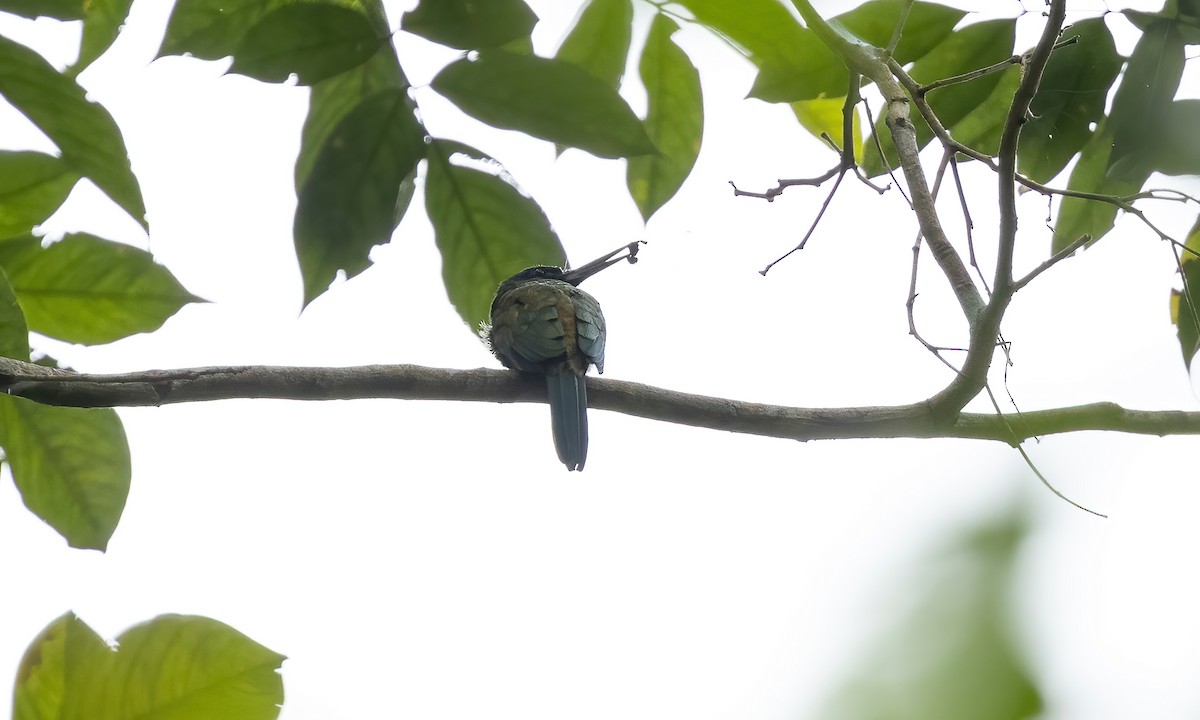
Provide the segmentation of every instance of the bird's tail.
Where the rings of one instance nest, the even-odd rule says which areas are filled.
[[[548,395],[551,412],[555,446],[559,457],[569,470],[582,470],[586,459],[588,443],[587,403],[585,377],[569,371],[558,374],[546,374]]]

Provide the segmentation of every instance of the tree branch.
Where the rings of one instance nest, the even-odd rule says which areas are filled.
[[[374,365],[340,368],[243,366],[144,371],[112,375],[76,373],[0,357],[0,385],[8,394],[54,405],[76,407],[159,406],[169,404],[241,398],[247,399],[336,400],[371,398],[489,402],[545,402],[545,386],[538,377],[485,368],[463,370],[404,365]],[[925,403],[895,406],[812,409],[753,403],[677,392],[636,383],[588,377],[590,406],[648,419],[719,430],[796,440],[856,438],[962,438],[1000,441],[1012,445],[1030,437],[1093,430],[1157,435],[1200,434],[1200,412],[1127,410],[1112,402],[1029,412],[1008,419],[991,414],[962,413],[950,424],[935,418]]]

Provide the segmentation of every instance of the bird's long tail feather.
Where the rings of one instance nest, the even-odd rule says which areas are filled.
[[[586,459],[588,443],[587,403],[585,377],[568,371],[560,374],[548,374],[546,378],[555,444],[559,458],[566,466],[568,470],[582,470]]]

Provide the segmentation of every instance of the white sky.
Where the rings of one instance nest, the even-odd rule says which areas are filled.
[[[1110,515],[1106,522],[1072,509],[1041,488],[1013,450],[993,442],[892,440],[797,443],[699,430],[593,411],[588,470],[568,476],[554,455],[546,406],[368,401],[313,403],[230,401],[121,411],[133,453],[135,477],[127,508],[107,554],[74,550],[23,507],[11,482],[0,483],[0,576],[7,591],[0,619],[0,677],[12,678],[23,649],[44,625],[70,608],[108,638],[159,613],[198,613],[222,620],[286,656],[284,718],[809,718],[888,616],[888,597],[938,538],[1018,501],[1030,504],[1040,524],[1023,558],[1020,597],[1027,652],[1054,718],[1196,717],[1200,712],[1200,588],[1193,558],[1200,536],[1195,440],[1091,435],[1046,438],[1028,450],[1064,494]],[[556,163],[552,146],[470,122],[422,85],[455,53],[400,33],[399,49],[430,131],[491,151],[544,207],[576,264],[638,237],[650,240],[638,265],[617,267],[587,282],[609,319],[608,376],[694,392],[803,407],[903,403],[930,395],[948,381],[947,371],[906,335],[904,308],[915,225],[895,191],[883,198],[847,181],[809,247],[762,277],[756,271],[797,242],[825,191],[792,190],[771,205],[731,195],[728,179],[750,188],[824,171],[835,159],[800,131],[787,109],[745,100],[753,69],[701,33],[677,35],[702,70],[707,117],[704,149],[689,184],[644,230],[624,187],[624,165],[570,150]],[[301,288],[291,244],[292,172],[307,91],[221,75],[226,65],[173,57],[152,62],[171,3],[140,0],[118,44],[80,80],[118,119],[148,203],[150,238],[85,182],[43,230],[51,236],[81,229],[150,249],[193,292],[214,302],[185,308],[160,331],[94,349],[39,342],[76,369],[108,372],[218,364],[338,365],[412,363],[450,367],[497,366],[447,303],[421,193],[391,244],[375,251],[376,266],[324,296],[298,317]],[[1003,326],[1014,347],[1008,386],[1024,410],[1110,399],[1136,408],[1198,408],[1166,310],[1175,268],[1166,247],[1126,218],[1110,238],[1021,291]],[[963,326],[943,280],[927,265],[918,306],[920,327],[934,342],[961,343]],[[31,44],[60,66],[74,59],[77,28],[0,16],[0,32]],[[1043,199],[1023,196],[1018,267],[1033,267],[1049,248]],[[966,168],[981,255],[991,256],[994,182],[986,173]],[[542,21],[533,36],[538,53],[552,53],[574,15],[575,3],[529,0]],[[14,110],[0,107],[0,140],[5,148],[52,149]],[[1162,225],[1182,235],[1196,210],[1154,206]],[[974,2],[974,8],[1015,13],[1014,3]],[[1024,43],[1038,30],[1033,12],[1019,26]],[[385,2],[394,26],[411,2]],[[1199,193],[1195,179],[1171,179],[1173,186]],[[961,229],[952,202],[945,207],[948,228]]]

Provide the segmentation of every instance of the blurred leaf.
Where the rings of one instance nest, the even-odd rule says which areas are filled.
[[[25,318],[12,287],[4,273],[0,270],[0,356],[29,362],[30,356],[29,333]]]
[[[950,36],[954,28],[966,13],[961,10],[934,3],[914,2],[906,20],[901,39],[894,53],[895,59],[904,66],[924,56]],[[907,0],[871,0],[856,8],[834,18],[858,37],[880,48],[885,48],[889,42]]]
[[[102,106],[88,101],[82,88],[69,78],[59,73],[36,52],[0,36],[0,92],[38,127],[61,149],[64,160],[88,178],[147,229],[143,199],[136,179],[132,172],[124,141],[114,120]]]
[[[1200,288],[1200,259],[1196,253],[1200,253],[1200,219],[1198,219],[1188,234],[1185,244],[1185,250],[1180,253],[1180,263],[1183,281],[1183,290],[1171,290],[1169,307],[1171,322],[1176,326],[1185,365],[1190,366],[1200,349]]]
[[[633,10],[631,0],[588,0],[581,11],[573,27],[556,54],[556,59],[574,64],[582,68],[599,81],[614,90],[618,89],[625,69],[631,41]]]
[[[437,43],[461,49],[493,48],[505,45],[517,39],[529,37],[538,18],[523,0],[488,0],[481,2],[474,0],[421,0],[417,8],[404,14],[401,21],[402,29]]]
[[[1163,121],[1179,86],[1185,61],[1185,46],[1174,22],[1162,21],[1151,26],[1142,36],[1131,55],[1123,77],[1114,97],[1109,119],[1114,145],[1110,167],[1127,158],[1138,166],[1134,173],[1140,174],[1154,152],[1154,144],[1162,130]]]
[[[871,654],[819,717],[853,720],[1021,720],[1040,716],[1042,698],[1015,650],[1011,628],[1012,564],[1026,531],[1024,517],[1008,517],[970,532],[923,566],[914,591],[912,607],[870,650]],[[889,593],[883,597],[895,598],[898,593]]]
[[[495,127],[515,130],[543,139],[586,150],[599,157],[612,158],[647,154],[656,151],[639,119],[617,93],[576,65],[560,61],[499,51],[481,52],[477,61],[463,59],[448,65],[431,82],[432,88],[469,114]]]
[[[1173,102],[1168,107],[1162,122],[1162,130],[1157,136],[1155,145],[1154,170],[1170,175],[1200,175],[1200,99],[1185,99]]]
[[[844,143],[843,107],[846,101],[846,97],[836,97],[794,102],[790,105],[799,122],[809,133],[818,138],[826,133],[840,148]],[[852,118],[852,127],[855,158],[862,158],[863,150],[863,142],[860,117],[856,111]]]
[[[43,222],[61,206],[79,178],[78,174],[69,168],[61,158],[36,152],[16,151],[0,151],[0,239],[31,233],[33,227]]]
[[[1018,152],[1019,169],[1025,175],[1039,182],[1048,182],[1060,172],[1074,155],[1084,147],[1092,134],[1092,123],[1099,123],[1103,116],[1108,93],[1123,63],[1103,18],[1092,18],[1072,25],[1063,32],[1064,39],[1078,38],[1077,43],[1060,48],[1053,53],[1042,77],[1038,92],[1030,107],[1031,118],[1022,129]]]
[[[1138,192],[1150,174],[1147,163],[1127,164],[1115,166],[1113,162],[1114,141],[1109,119],[1104,119],[1089,142],[1083,149],[1068,182],[1068,190],[1095,193],[1121,197]],[[1057,252],[1086,234],[1095,242],[1105,235],[1113,227],[1118,209],[1114,204],[1064,196],[1055,222],[1051,252]]]
[[[275,4],[270,0],[177,0],[170,17],[158,56],[190,54],[200,59],[215,60],[232,55],[245,34]]]
[[[61,20],[76,20],[84,17],[84,8],[85,0],[0,0],[0,11],[8,12],[28,18],[49,17]]]
[[[32,331],[68,342],[86,344],[108,343],[136,333],[156,330],[186,303],[203,301],[188,293],[166,268],[154,262],[149,252],[87,234],[69,234],[60,241],[43,248],[39,238],[11,239],[0,243],[0,264],[12,285]]]
[[[699,73],[686,54],[670,39],[679,26],[665,15],[656,14],[641,57],[640,73],[648,98],[648,111],[645,123],[647,134],[660,152],[656,154],[630,158],[627,167],[627,182],[630,192],[645,222],[678,191],[694,165],[700,149],[703,130],[703,106]]]
[[[460,315],[473,331],[489,319],[491,301],[500,282],[523,269],[536,265],[565,266],[565,254],[561,244],[540,207],[516,187],[498,163],[471,147],[451,141],[437,140],[430,147],[425,190],[427,210],[443,262],[443,277],[448,296]]]
[[[992,65],[1012,56],[1015,33],[1015,19],[999,19],[970,25],[958,30],[913,65],[909,75],[922,85]],[[950,85],[931,91],[927,96],[929,104],[944,126],[954,134],[955,125],[990,97],[1001,79],[1000,74],[993,73],[971,81]],[[869,176],[879,175],[891,167],[899,167],[892,139],[881,114],[873,129],[886,155],[888,166],[884,165],[875,143],[869,139],[866,143],[863,166]],[[914,109],[912,117],[916,130],[918,146],[923,148],[933,137],[933,132]]]
[[[76,76],[107,51],[117,37],[128,15],[133,0],[86,0],[85,5],[86,14],[84,18],[79,58],[68,70],[70,76]]]
[[[308,85],[333,76],[364,63],[381,48],[386,39],[377,35],[365,13],[359,10],[332,4],[300,2],[278,7],[265,14],[246,31],[238,44],[230,71],[246,75],[267,82],[283,82],[295,73],[301,84]]]
[[[298,191],[304,184],[334,131],[346,116],[368,97],[382,90],[405,89],[408,85],[393,51],[385,47],[364,64],[314,85],[311,90],[309,110],[303,127],[300,152],[296,158],[295,183]]]
[[[47,626],[28,647],[19,665],[14,689],[13,720],[59,720],[64,717],[63,707],[69,691],[78,686],[83,670],[89,665],[104,662],[111,649],[103,639],[72,613],[68,612]]]
[[[50,525],[65,538],[71,547],[104,550],[119,521],[128,494],[131,470],[128,446],[122,424],[112,408],[81,409],[44,405],[18,397],[0,395],[0,446],[11,469],[14,482],[27,508]]]
[[[954,137],[961,142],[993,157],[998,154],[1000,141],[1008,111],[1021,80],[1021,71],[1016,65],[999,73],[1000,79],[990,96],[955,124]]]
[[[369,249],[389,240],[398,223],[397,206],[403,181],[409,176],[425,153],[424,132],[414,116],[405,89],[380,90],[365,99],[343,117],[325,142],[312,170],[299,190],[294,232],[297,255],[304,280],[305,306],[324,291],[341,269],[351,278],[369,267]]]
[[[112,648],[70,612],[52,623],[28,649],[18,673],[14,720],[127,720],[131,718],[154,718],[158,720],[182,720],[196,718],[221,718],[225,720],[270,720],[278,716],[283,697],[282,679],[278,671],[285,657],[266,648],[221,622],[198,616],[164,615],[125,631]]]

